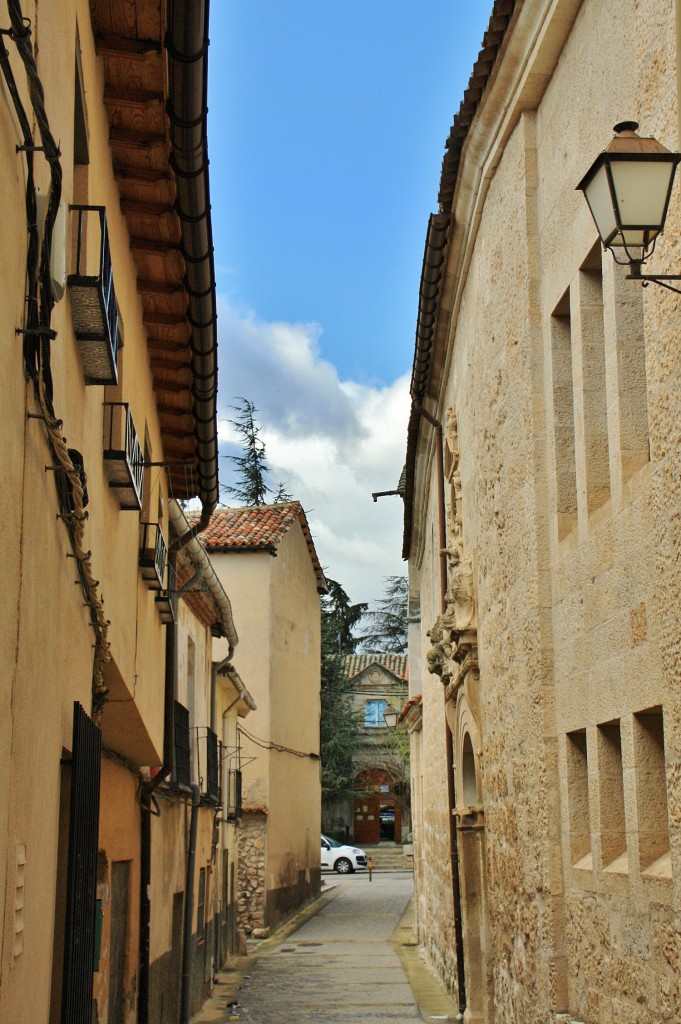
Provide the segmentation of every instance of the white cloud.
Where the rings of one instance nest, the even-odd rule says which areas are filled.
[[[340,380],[334,366],[319,355],[320,326],[315,324],[266,323],[249,312],[242,313],[220,302],[220,435],[223,453],[236,437],[226,421],[235,414],[229,408],[240,395],[255,403],[274,486],[281,480],[306,509],[319,558],[329,575],[341,583],[354,601],[374,600],[382,595],[384,575],[406,574],[406,565],[401,559],[403,503],[397,495],[373,502],[371,492],[396,489],[405,456],[409,377],[405,375],[385,387]],[[223,459],[220,478],[229,480],[228,464]]]

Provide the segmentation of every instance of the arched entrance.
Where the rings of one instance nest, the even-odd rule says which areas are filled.
[[[377,845],[380,841],[402,843],[402,820],[403,814],[402,799],[388,773],[381,769],[367,769],[358,774],[354,783],[354,842],[358,845]]]
[[[454,730],[454,768],[457,781],[455,810],[460,864],[460,883],[463,919],[463,937],[466,980],[467,1020],[472,1024],[493,1020],[493,1005],[491,997],[491,970],[487,960],[486,940],[487,924],[486,843],[479,765],[480,739],[477,724],[471,710],[464,687],[459,690],[456,702],[448,702],[446,708],[447,719]]]

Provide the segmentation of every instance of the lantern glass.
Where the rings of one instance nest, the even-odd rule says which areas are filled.
[[[393,709],[386,709],[383,714],[385,725],[389,728],[395,728],[397,725],[398,716],[398,712]]]
[[[621,232],[611,241],[610,245],[648,246],[663,228],[676,161],[670,160],[632,159],[612,159],[609,163],[613,184],[613,196],[616,203]]]
[[[613,201],[610,189],[610,182],[605,163],[603,162],[583,190],[598,231],[604,245],[610,245],[613,237],[617,232],[618,227],[613,206]]]

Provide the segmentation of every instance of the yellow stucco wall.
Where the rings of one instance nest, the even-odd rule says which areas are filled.
[[[234,655],[234,665],[255,701],[257,709],[248,716],[246,727],[254,736],[268,738],[271,727],[270,657],[273,613],[271,602],[271,555],[250,553],[223,555],[213,553],[211,560],[217,574],[232,602],[235,624],[240,640]],[[242,736],[243,760],[252,759],[244,768],[243,805],[252,807],[265,806],[269,803],[269,761],[267,751]],[[220,652],[224,645],[220,641]]]
[[[266,810],[266,823],[257,826],[252,840],[240,844],[241,888],[249,888],[251,909],[266,898],[266,893],[291,892],[294,885],[314,886],[319,868],[319,833],[321,817],[321,789],[319,760],[269,748],[270,744],[285,746],[306,755],[319,753],[320,604],[313,567],[300,523],[295,522],[279,543],[276,558],[268,553],[212,553],[212,563],[231,600],[240,641],[233,662],[256,704],[243,726],[258,742],[241,735],[244,808]],[[246,875],[252,880],[250,889],[244,882]]]
[[[37,409],[32,386],[25,381],[21,342],[14,330],[22,325],[27,233],[24,202],[25,158],[15,152],[19,134],[3,81],[0,109],[0,163],[3,242],[0,248],[0,425],[3,437],[3,519],[7,557],[0,602],[0,657],[5,668],[0,686],[0,773],[5,781],[0,794],[0,883],[9,907],[14,907],[17,850],[26,848],[22,952],[14,942],[15,914],[5,912],[0,959],[0,1019],[18,1020],[47,1020],[54,920],[61,755],[71,747],[72,702],[78,700],[90,713],[93,660],[93,633],[76,579],[64,525],[59,520],[53,474],[44,470],[52,462],[41,420],[26,418]],[[105,711],[102,722],[107,742],[140,763],[159,764],[162,756],[164,632],[151,594],[138,574],[139,514],[119,510],[102,468],[104,387],[84,386],[82,366],[72,330],[69,294],[55,305],[52,325],[58,336],[51,344],[54,406],[69,446],[83,452],[90,501],[84,538],[110,623],[112,663],[106,677],[118,702]],[[161,460],[162,450],[135,272],[111,167],[107,121],[103,107],[101,66],[95,56],[87,2],[23,2],[23,14],[30,19],[51,131],[62,147],[63,202],[73,202],[73,128],[76,28],[80,36],[89,135],[88,202],[107,207],[116,292],[124,325],[122,398],[129,402],[141,444],[148,429],[154,459]],[[25,74],[12,44],[10,58],[24,103],[30,111]],[[49,179],[40,153],[35,156],[36,177],[43,188]],[[153,483],[168,500],[165,482],[157,471]],[[10,20],[3,9],[2,25]]]
[[[297,523],[285,536],[279,546],[277,558],[272,560],[271,706],[271,741],[291,748],[302,754],[319,754],[320,680],[320,601],[305,539]],[[269,861],[267,882],[269,889],[279,889],[297,881],[297,872],[304,871],[308,877],[319,865],[319,833],[321,826],[321,792],[320,761],[313,758],[272,750],[270,754],[270,788],[268,834]]]

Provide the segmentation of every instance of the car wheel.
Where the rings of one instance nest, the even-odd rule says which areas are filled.
[[[341,857],[335,862],[334,867],[336,872],[341,874],[350,873],[354,871],[353,867],[350,861],[346,857]]]

